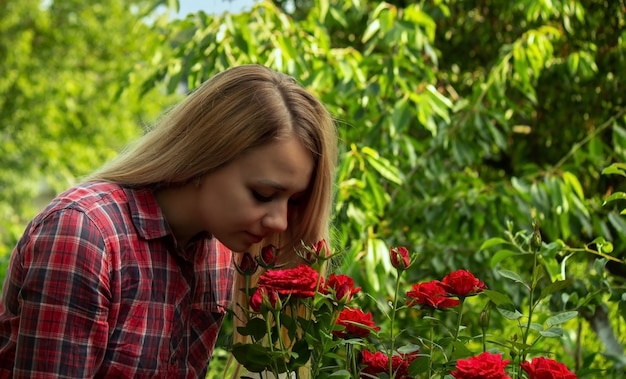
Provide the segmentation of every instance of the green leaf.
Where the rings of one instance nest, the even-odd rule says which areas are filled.
[[[524,316],[523,315],[523,314],[518,311],[514,309],[503,308],[499,306],[495,308],[502,316],[510,320],[517,320]]]
[[[579,315],[577,311],[566,311],[568,312],[563,312],[553,316],[546,320],[546,325],[550,328],[554,326],[562,324],[575,318]]]
[[[335,371],[329,375],[327,376],[330,378],[343,378],[347,379],[351,378],[351,376],[350,372],[344,369],[342,370]]]
[[[539,332],[539,334],[544,337],[551,338],[559,338],[563,336],[563,330],[560,328],[553,327]]]
[[[267,333],[265,320],[259,317],[255,317],[247,321],[246,325],[237,329],[239,333],[245,336],[251,336],[255,340],[259,340],[263,338]]]
[[[479,249],[480,250],[484,250],[490,248],[490,247],[502,244],[509,244],[509,241],[506,240],[502,238],[495,237],[487,240],[483,242]]]
[[[380,157],[377,151],[369,147],[363,147],[362,150],[365,156],[366,161],[383,177],[388,180],[399,185],[403,183],[402,175],[397,167],[393,166],[387,159]]]
[[[492,302],[498,306],[504,305],[507,304],[513,305],[513,302],[507,294],[498,292],[494,290],[485,290],[480,294],[487,296]]]
[[[408,370],[412,377],[423,377],[419,375],[425,373],[430,369],[430,365],[429,364],[430,360],[426,357],[423,357],[416,359],[409,365]]]
[[[238,343],[233,345],[231,351],[236,360],[248,370],[252,372],[261,372],[268,368],[271,363],[271,358],[266,347],[256,344],[248,344]]]
[[[604,175],[616,174],[618,175],[625,176],[626,178],[626,163],[614,163],[609,166],[603,169],[601,173]]]
[[[499,250],[494,254],[490,260],[490,267],[494,267],[499,263],[504,260],[512,256],[517,255],[519,255],[517,253],[510,250]]]
[[[605,198],[603,202],[603,206],[604,206],[611,202],[619,200],[626,200],[626,193],[622,192],[616,192]]]
[[[370,195],[374,202],[369,202],[364,206],[373,207],[372,211],[378,215],[382,215],[387,201],[386,193],[384,192],[384,188],[377,182],[376,177],[372,172],[367,172],[364,174],[368,187],[368,195]]]
[[[502,270],[498,271],[499,274],[506,278],[522,284],[525,284],[524,280],[520,275],[513,271],[507,270]]]
[[[529,327],[530,327],[531,330],[539,331],[543,331],[544,329],[543,325],[538,323],[531,323]]]
[[[566,288],[572,285],[573,281],[572,279],[565,279],[567,280],[562,280],[556,281],[550,284],[544,288],[542,290],[538,300],[543,299],[549,296],[554,293]]]
[[[305,339],[299,339],[294,345],[292,349],[292,357],[295,359],[290,360],[289,364],[292,368],[301,367],[305,365],[309,361],[311,354],[311,350],[308,344]]]
[[[576,194],[580,199],[584,199],[584,193],[583,188],[580,182],[577,177],[573,174],[569,172],[564,172],[563,174],[563,178],[565,182],[566,183],[573,189]]]
[[[430,85],[426,87],[428,93],[430,94],[429,99],[429,103],[434,112],[441,117],[444,121],[449,122],[450,120],[449,112],[453,105],[451,101],[440,93],[437,90],[434,86]]]
[[[361,42],[363,43],[367,43],[380,29],[380,22],[377,18],[368,25],[362,37]]]
[[[462,358],[467,357],[472,355],[472,352],[467,348],[466,344],[460,341],[453,341],[451,345],[454,349],[452,357],[455,358]]]

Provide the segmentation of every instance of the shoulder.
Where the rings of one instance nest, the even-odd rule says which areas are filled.
[[[124,222],[125,214],[129,213],[128,208],[129,197],[123,187],[117,184],[104,182],[90,182],[71,187],[54,198],[45,209],[40,212],[32,221],[33,226],[52,220],[65,220],[78,217],[85,219],[85,222],[90,222],[96,227],[102,229],[107,229]]]
[[[128,197],[124,189],[121,185],[107,182],[87,182],[75,186],[68,189],[57,196],[50,204],[48,208],[72,208],[87,209],[97,208],[98,205],[103,205],[111,203],[119,203],[127,201]]]

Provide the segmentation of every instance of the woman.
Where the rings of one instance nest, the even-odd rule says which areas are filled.
[[[232,252],[255,251],[269,243],[280,248],[279,261],[289,266],[299,263],[294,250],[303,243],[310,245],[327,236],[337,141],[333,121],[321,103],[290,78],[257,64],[232,68],[211,78],[164,117],[159,124],[119,158],[92,175],[89,180],[61,194],[28,225],[12,254],[0,307],[0,377],[170,377],[191,378],[204,377],[226,309],[241,292],[233,290]]]

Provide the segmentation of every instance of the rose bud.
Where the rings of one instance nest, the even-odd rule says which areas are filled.
[[[326,259],[330,257],[330,250],[327,243],[325,239],[323,239],[319,241],[314,245],[314,250],[319,258],[324,259]]]
[[[323,261],[329,258],[331,254],[330,255],[330,250],[326,241],[323,239],[314,244],[313,246],[305,247],[304,255],[301,255],[302,258],[310,264],[313,264],[319,260]]]
[[[489,311],[486,306],[481,312],[479,317],[479,321],[478,323],[482,330],[486,330],[488,328],[490,321],[490,311]]]
[[[250,276],[256,272],[258,265],[256,261],[249,252],[244,252],[239,263],[235,263],[235,267],[238,272],[242,275],[246,276]]]
[[[260,254],[257,258],[257,260],[260,266],[267,269],[270,268],[274,268],[276,264],[277,258],[278,256],[276,247],[271,244],[263,247]]]
[[[269,290],[264,287],[259,287],[250,298],[250,307],[253,311],[258,312],[265,310],[280,310],[282,307],[282,303],[279,296],[277,292]]]
[[[390,250],[390,258],[393,266],[397,269],[401,271],[405,270],[409,267],[410,263],[409,250],[405,247],[392,247]]]

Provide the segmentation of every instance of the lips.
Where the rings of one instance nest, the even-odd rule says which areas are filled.
[[[265,236],[261,236],[248,232],[245,233],[249,236],[249,238],[252,242],[253,243],[257,243],[261,241],[264,237]]]

